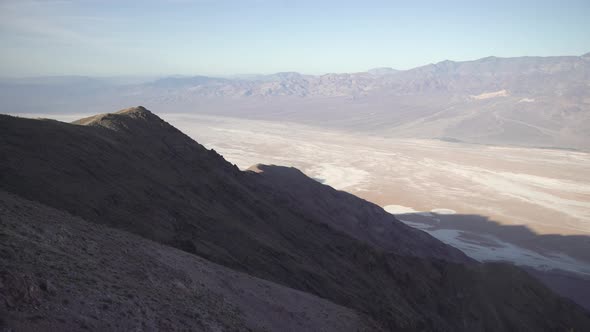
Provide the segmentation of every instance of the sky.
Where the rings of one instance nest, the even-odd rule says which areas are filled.
[[[356,72],[378,67],[405,69],[449,59],[456,61],[472,60],[488,56],[533,56],[578,55],[590,52],[590,0],[574,1],[475,1],[341,1],[201,0],[116,0],[0,0],[0,76],[7,77],[69,75],[105,76],[196,75],[264,74],[287,71],[317,74],[332,72]]]

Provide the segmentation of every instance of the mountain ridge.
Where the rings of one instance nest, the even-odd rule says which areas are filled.
[[[541,57],[533,56],[508,58],[490,57],[468,61],[445,61],[400,71],[381,70],[352,73],[331,73],[319,75],[309,75],[291,72],[221,78],[201,76],[187,77],[169,77],[142,83],[119,85],[70,79],[70,83],[55,84],[31,81],[25,84],[16,80],[3,80],[0,84],[0,97],[4,102],[4,108],[14,113],[74,113],[82,109],[90,113],[104,113],[105,109],[119,109],[123,105],[141,104],[165,113],[195,113],[274,121],[289,121],[396,138],[432,139],[438,137],[450,137],[469,143],[539,147],[572,148],[586,151],[590,150],[590,137],[586,129],[590,124],[590,63],[587,55]]]
[[[590,316],[577,306],[556,296],[521,270],[507,265],[475,263],[459,251],[417,230],[409,228],[381,209],[349,194],[339,192],[306,177],[298,171],[272,166],[259,166],[264,172],[241,172],[214,151],[206,149],[144,108],[133,108],[121,113],[82,121],[85,125],[25,119],[0,115],[0,181],[3,190],[85,219],[89,222],[132,233],[167,246],[171,246],[229,268],[325,299],[373,319],[387,330],[523,330],[583,328],[590,327]],[[12,266],[19,266],[8,258]]]

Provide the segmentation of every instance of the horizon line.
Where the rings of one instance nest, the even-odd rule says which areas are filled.
[[[222,74],[202,74],[198,73],[192,74],[164,73],[156,74],[129,74],[125,75],[109,74],[73,74],[20,76],[0,76],[0,79],[23,79],[46,78],[63,78],[67,77],[76,78],[100,78],[104,79],[113,78],[172,78],[176,76],[180,78],[201,77],[235,79],[239,76],[270,76],[280,74],[298,74],[304,76],[320,76],[336,74],[351,74],[366,73],[372,70],[383,69],[389,69],[401,72],[407,71],[427,66],[439,64],[445,62],[463,63],[479,61],[485,59],[491,58],[504,59],[529,58],[547,58],[570,57],[590,57],[590,51],[579,55],[557,55],[541,56],[533,55],[511,56],[498,56],[492,55],[474,59],[462,60],[454,60],[446,59],[417,66],[405,69],[398,69],[394,67],[386,66],[375,66],[362,71],[325,72],[321,73],[310,73],[288,70],[265,73],[244,73]]]

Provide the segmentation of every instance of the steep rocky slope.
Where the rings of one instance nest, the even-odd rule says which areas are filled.
[[[314,296],[231,270],[185,252],[144,239],[138,236],[92,223],[66,213],[0,190],[0,220],[2,228],[0,247],[0,318],[0,324],[18,331],[115,330],[205,330],[228,331],[272,330],[281,331],[320,330],[331,331],[371,331],[380,329],[373,322],[353,311]]]
[[[315,295],[375,319],[383,328],[395,330],[560,330],[569,329],[582,330],[590,328],[590,317],[575,305],[556,296],[524,272],[512,267],[499,264],[477,264],[458,251],[419,231],[407,227],[374,205],[345,193],[335,191],[307,178],[297,171],[260,165],[256,172],[241,172],[216,153],[206,149],[143,108],[139,107],[80,120],[75,125],[48,120],[33,120],[0,116],[0,182],[4,190],[93,222],[133,233],[257,277]]]

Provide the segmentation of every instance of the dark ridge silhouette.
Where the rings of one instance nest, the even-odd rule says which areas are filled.
[[[0,116],[0,184],[2,189],[23,199],[75,216],[100,226],[92,231],[107,232],[113,228],[131,233],[224,266],[325,299],[356,312],[362,322],[374,321],[385,330],[407,331],[564,330],[590,330],[590,317],[578,306],[557,296],[522,270],[506,264],[480,264],[423,232],[405,225],[376,205],[323,185],[294,169],[274,166],[259,166],[251,171],[241,172],[213,150],[209,151],[141,106],[110,114],[105,114],[79,120],[74,124]],[[50,280],[57,293],[67,288],[66,282],[81,287],[86,281],[75,276],[105,266],[98,260],[89,266],[70,262],[67,255],[35,255],[34,251],[21,261],[16,254],[1,255],[2,267],[10,266],[8,273],[28,276],[20,284],[54,273],[52,266],[60,266],[60,275],[70,279]],[[24,207],[25,212],[16,215],[29,229],[19,230],[14,215],[8,233],[11,245],[5,252],[21,252],[26,245],[42,243],[36,250],[51,250],[62,245],[44,241],[35,226],[39,219],[33,208]],[[136,250],[132,243],[110,264],[121,264],[118,287],[151,278],[149,274],[127,270],[124,266]],[[19,322],[33,312],[27,302],[2,308]],[[119,245],[82,234],[79,228],[68,230],[68,238],[92,239],[88,246]],[[30,329],[52,326],[51,318],[26,321]],[[177,296],[178,290],[165,288],[160,295],[166,297]],[[244,290],[236,285],[237,301],[249,297]],[[89,313],[94,303],[76,304]],[[199,320],[194,314],[184,320],[196,324]],[[169,259],[177,259],[179,251],[170,251]],[[147,301],[148,294],[139,294],[138,302]],[[155,328],[166,329],[167,325],[156,321]],[[188,290],[187,296],[199,297],[198,292]],[[155,300],[156,307],[172,302]],[[1,295],[6,298],[9,288],[2,288]],[[142,264],[139,271],[151,271]],[[48,259],[42,265],[35,259]],[[370,323],[362,323],[370,331]]]

